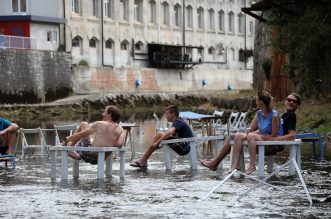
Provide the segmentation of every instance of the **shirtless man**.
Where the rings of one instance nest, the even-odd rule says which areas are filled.
[[[76,133],[70,136],[66,137],[62,145],[72,146],[76,145],[82,147],[107,147],[105,146],[114,147],[120,147],[123,145],[125,137],[125,133],[123,128],[119,126],[120,116],[120,111],[117,107],[113,106],[107,106],[103,114],[103,121],[97,121],[89,125],[87,122],[82,122],[76,132]],[[74,151],[70,151],[72,152],[68,153],[71,158],[80,160],[81,158],[85,161],[93,164],[97,164],[97,153],[89,152],[83,152],[80,154]],[[94,134],[93,139],[90,135]]]

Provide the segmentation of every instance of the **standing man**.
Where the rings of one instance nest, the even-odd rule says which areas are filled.
[[[0,118],[0,152],[2,155],[5,154],[11,155],[13,152],[13,145],[17,137],[17,131],[19,127],[18,125],[7,120],[3,118]]]
[[[154,151],[160,148],[159,145],[164,140],[186,138],[192,137],[194,136],[190,126],[181,118],[179,116],[179,111],[177,106],[172,105],[166,108],[165,116],[168,122],[172,122],[172,126],[166,133],[160,132],[156,133],[153,140],[151,144],[147,149],[141,158],[137,160],[130,164],[130,166],[137,167],[147,167],[147,161]],[[171,148],[178,154],[182,156],[187,155],[190,151],[190,145],[187,141],[182,143],[169,144],[170,148]]]
[[[283,129],[283,135],[275,137],[268,135],[262,137],[263,140],[294,140],[296,133],[296,116],[295,112],[301,104],[301,99],[299,94],[295,93],[290,93],[287,97],[285,101],[285,111],[281,118]],[[230,139],[231,138],[227,137],[224,145],[221,150],[213,160],[200,160],[201,164],[206,167],[213,171],[216,171],[219,164],[231,151]],[[279,151],[283,150],[284,146],[273,147],[274,151],[270,151],[270,154],[275,154]]]

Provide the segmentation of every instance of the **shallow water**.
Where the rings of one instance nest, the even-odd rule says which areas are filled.
[[[82,162],[80,166],[80,179],[74,180],[70,174],[68,182],[60,182],[59,163],[58,164],[57,180],[53,181],[49,178],[50,164],[48,157],[35,156],[24,160],[18,158],[17,168],[14,173],[10,167],[6,170],[3,163],[0,163],[0,192],[3,204],[0,210],[1,217],[10,218],[79,218],[83,217],[102,218],[280,218],[284,217],[297,218],[331,218],[331,180],[330,176],[331,168],[331,152],[330,145],[325,145],[326,161],[318,161],[311,159],[312,154],[309,143],[302,146],[302,174],[314,202],[312,207],[309,207],[309,203],[304,197],[304,191],[298,178],[287,177],[287,171],[281,171],[272,183],[284,189],[294,192],[301,197],[290,196],[282,191],[275,190],[267,186],[263,186],[254,190],[238,202],[237,198],[248,189],[255,185],[254,181],[237,177],[230,179],[202,202],[201,198],[217,185],[226,176],[215,172],[209,171],[199,165],[197,173],[191,173],[187,156],[181,157],[174,155],[173,160],[174,166],[172,172],[166,172],[163,162],[161,150],[152,155],[147,170],[136,169],[129,166],[131,151],[127,152],[126,173],[125,180],[120,180],[118,176],[119,165],[116,158],[114,164],[114,176],[103,181],[97,181],[96,176],[96,167]],[[145,119],[144,122],[139,122],[139,127],[134,129],[134,138],[136,143],[137,157],[141,155],[153,136],[155,129],[155,124],[153,120]],[[276,157],[276,164],[281,164],[285,162],[288,155],[286,150]],[[228,167],[229,157],[224,162],[224,167]],[[48,134],[48,141],[52,141],[53,136]],[[48,126],[46,121],[43,126]],[[199,158],[204,156],[200,153]]]

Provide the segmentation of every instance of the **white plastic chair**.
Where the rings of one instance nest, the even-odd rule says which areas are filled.
[[[168,130],[168,128],[166,124],[163,124],[165,123],[161,120],[159,118],[154,112],[153,114],[154,119],[155,117],[156,123],[156,132],[167,132]]]
[[[29,129],[20,128],[22,145],[22,158],[25,159],[26,151],[27,150],[33,150],[31,151],[31,155],[33,154],[35,149],[40,148],[40,155],[43,156],[44,152],[45,149],[48,155],[48,153],[46,141],[44,137],[43,133],[40,127],[39,128]]]
[[[55,145],[59,145],[61,144],[60,135],[63,136],[65,135],[66,136],[72,135],[77,128],[77,126],[76,124],[73,124],[69,125],[54,125],[55,137]]]

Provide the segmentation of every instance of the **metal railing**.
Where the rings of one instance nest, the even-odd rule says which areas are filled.
[[[10,48],[19,49],[35,49],[36,47],[36,43],[35,39],[28,37],[9,36],[5,35],[0,35],[0,49],[6,49]]]

